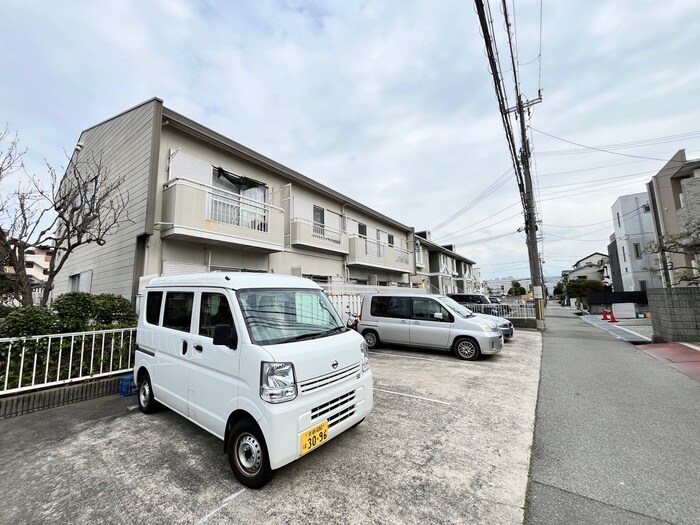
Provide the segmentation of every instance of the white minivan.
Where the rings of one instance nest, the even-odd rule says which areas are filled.
[[[138,388],[138,403],[142,412],[151,414],[161,403],[223,440],[232,470],[240,482],[256,489],[269,481],[274,470],[300,457],[361,422],[373,408],[373,385],[366,343],[358,333],[346,327],[321,288],[309,279],[271,274],[210,272],[206,273],[153,278],[148,285],[139,315],[134,375]]]
[[[497,324],[486,316],[480,317],[474,315],[471,311],[450,298],[442,295],[421,293],[417,294],[364,294],[357,329],[364,337],[369,348],[374,348],[381,342],[418,347],[451,350],[458,358],[466,360],[476,360],[482,355],[499,353],[503,347],[503,336]]]

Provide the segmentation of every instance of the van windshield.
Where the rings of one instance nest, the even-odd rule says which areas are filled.
[[[251,338],[255,344],[264,345],[277,344],[329,336],[347,331],[331,302],[321,290],[293,289],[250,289],[241,290],[237,293],[243,316]]]
[[[444,306],[448,308],[451,312],[460,317],[465,318],[469,318],[474,316],[473,312],[461,304],[457,302],[453,299],[448,297],[441,297],[441,301]]]

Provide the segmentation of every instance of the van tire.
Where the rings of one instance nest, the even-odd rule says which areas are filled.
[[[259,428],[255,423],[248,419],[243,419],[234,424],[230,432],[228,456],[231,468],[238,481],[247,487],[256,489],[262,487],[269,482],[273,475],[270,465],[268,452],[265,441]]]
[[[153,390],[149,374],[144,372],[139,379],[137,393],[139,410],[145,414],[150,414],[156,411],[159,405],[153,396]]]
[[[455,340],[453,347],[453,351],[458,358],[471,361],[477,360],[481,354],[478,342],[470,338],[463,337]]]
[[[379,345],[380,341],[379,337],[376,331],[372,330],[365,330],[362,334],[369,349],[374,349]]]

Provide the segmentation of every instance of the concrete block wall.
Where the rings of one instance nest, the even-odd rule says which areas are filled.
[[[700,342],[700,287],[688,287],[686,288],[665,288],[647,289],[647,295],[651,316],[654,342]]]

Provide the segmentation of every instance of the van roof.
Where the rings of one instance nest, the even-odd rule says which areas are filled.
[[[299,277],[277,274],[245,272],[208,272],[158,277],[154,278],[147,284],[146,288],[178,286],[203,286],[222,287],[236,290],[246,288],[291,288],[322,289],[319,285],[308,279]]]

